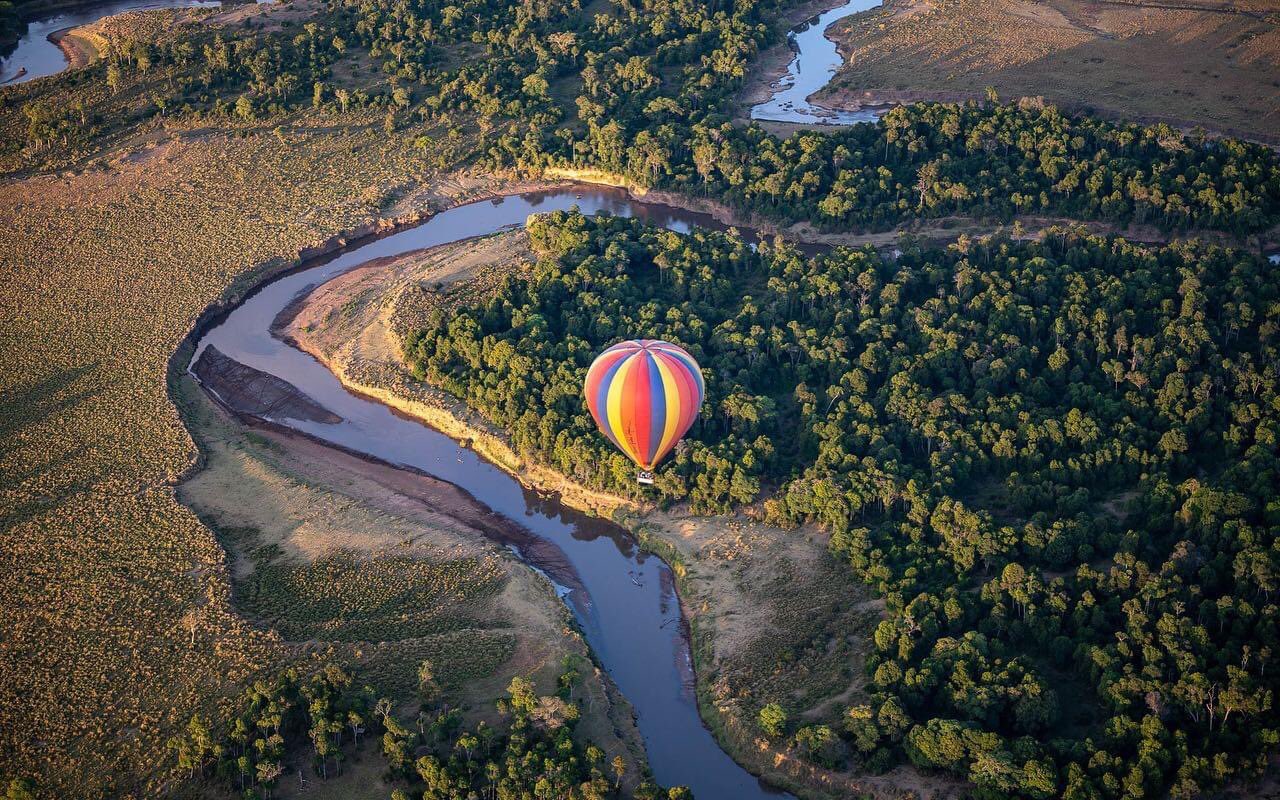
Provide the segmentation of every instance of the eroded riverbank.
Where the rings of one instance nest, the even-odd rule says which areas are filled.
[[[573,691],[582,715],[577,727],[582,736],[627,764],[623,786],[633,790],[649,773],[631,709],[600,668],[589,668],[590,653],[556,587],[564,576],[550,583],[511,554],[516,546],[537,548],[539,542],[502,518],[491,515],[453,487],[421,474],[341,449],[283,426],[229,411],[185,375],[174,383],[175,401],[202,454],[202,466],[178,487],[178,497],[215,531],[225,549],[237,610],[268,634],[283,636],[304,661],[324,655],[352,667],[382,694],[402,704],[397,716],[411,720],[418,712],[416,673],[421,660],[430,660],[447,704],[463,713],[468,725],[496,722],[493,705],[515,676],[530,678],[541,691],[555,691],[567,657],[577,663],[581,681]],[[333,790],[341,794],[356,787],[341,781]],[[296,769],[310,771],[309,763],[301,759]],[[396,787],[383,784],[380,797]],[[530,560],[542,560],[534,548]]]
[[[442,434],[392,413],[388,408],[348,392],[323,365],[274,338],[269,331],[277,315],[300,292],[373,258],[464,238],[519,224],[532,212],[579,206],[584,212],[637,213],[673,229],[687,230],[689,223],[677,209],[632,204],[619,193],[586,189],[576,192],[544,193],[461,206],[441,213],[423,225],[373,241],[322,264],[292,274],[261,287],[202,337],[197,351],[211,344],[237,361],[285,380],[344,420],[334,425],[285,418],[271,420],[340,446],[429,473],[468,492],[490,508],[560,547],[581,577],[589,601],[573,604],[586,638],[636,712],[655,776],[661,783],[689,785],[704,797],[773,796],[727,757],[702,724],[687,679],[691,662],[687,641],[681,633],[679,600],[665,564],[643,552],[624,531],[524,488],[508,474]]]
[[[831,79],[844,64],[844,59],[837,47],[836,40],[827,36],[827,30],[838,21],[880,6],[882,0],[849,0],[833,8],[829,6],[788,33],[787,47],[791,54],[784,70],[777,69],[782,62],[780,50],[766,54],[763,60],[766,83],[758,81],[748,89],[745,96],[751,104],[749,115],[753,121],[809,125],[846,125],[876,121],[882,108],[872,105],[839,108],[820,105],[809,99],[827,86]]]
[[[686,609],[694,624],[693,649],[706,676],[700,685],[703,712],[736,758],[816,796],[838,784],[842,792],[890,789],[910,784],[911,776],[870,779],[826,773],[775,750],[754,733],[742,694],[751,682],[728,667],[753,661],[756,639],[802,632],[805,621],[771,619],[778,600],[795,596],[797,583],[760,591],[777,573],[743,574],[745,564],[773,566],[788,557],[847,599],[859,591],[839,585],[840,575],[822,572],[823,543],[811,533],[795,554],[796,537],[772,534],[745,520],[710,522],[686,516],[637,515],[622,499],[586,492],[562,476],[520,460],[499,431],[490,430],[404,375],[388,310],[376,302],[408,265],[404,288],[471,278],[476,269],[519,257],[519,246],[480,257],[470,252],[470,267],[437,263],[445,272],[431,272],[431,259],[450,248],[468,249],[463,240],[520,224],[528,213],[577,206],[585,212],[642,213],[653,223],[687,231],[689,224],[721,225],[711,218],[629,200],[624,190],[577,187],[502,199],[492,195],[493,186],[477,184],[455,195],[468,201],[417,228],[397,231],[388,223],[359,231],[380,237],[261,288],[211,331],[229,337],[231,346],[217,345],[265,371],[285,378],[343,419],[337,426],[287,419],[274,421],[351,452],[372,454],[384,464],[405,465],[457,485],[497,512],[556,544],[583,577],[584,594],[595,600],[601,587],[623,620],[636,603],[617,589],[642,589],[641,601],[659,609],[653,620],[673,655],[659,671],[629,665],[641,685],[668,669],[667,688],[675,687],[686,718],[703,733],[688,687],[690,646],[679,638],[680,601],[666,566],[644,555],[624,531],[577,513],[574,506],[610,515],[628,514],[627,524],[678,564]],[[638,652],[606,639],[610,630],[598,617],[582,616],[582,626],[605,667],[617,668],[619,653]],[[333,326],[334,308],[343,308],[335,340],[376,346],[340,354],[309,337]],[[815,709],[856,696],[857,682],[827,689],[812,703]],[[308,253],[323,256],[349,247],[350,237],[338,237]],[[370,397],[428,422],[445,437],[370,401]],[[322,364],[283,343],[278,337],[292,338],[323,360]],[[573,555],[575,548],[604,541],[613,549]],[[367,320],[351,300],[364,296],[375,317]],[[877,611],[856,627],[841,621],[844,631],[874,626]],[[664,756],[680,763],[688,758],[679,746]],[[831,674],[860,675],[856,664]],[[652,667],[652,641],[640,661]],[[578,613],[601,614],[595,602]],[[638,689],[618,681],[630,698]],[[654,767],[659,781],[675,782]],[[642,732],[646,713],[638,702]],[[422,220],[419,212],[400,221]]]
[[[861,690],[861,646],[829,652],[818,670],[831,682],[815,684],[812,675],[786,671],[766,678],[760,671],[780,648],[804,648],[809,640],[837,631],[860,642],[879,619],[880,608],[825,551],[825,537],[815,531],[783,533],[744,517],[701,518],[684,512],[658,513],[582,487],[559,473],[519,458],[503,435],[455,401],[406,376],[398,347],[406,328],[428,311],[418,303],[429,286],[431,296],[473,295],[533,258],[521,230],[369,261],[307,292],[305,300],[294,304],[276,333],[320,359],[349,389],[375,398],[463,441],[503,467],[532,490],[574,506],[613,516],[676,566],[680,596],[695,633],[700,709],[720,740],[738,760],[807,795],[837,797],[857,793],[888,793],[917,782],[917,777],[900,770],[888,776],[866,777],[824,770],[763,739],[753,725],[756,695],[777,696],[814,721],[858,696]]]
[[[113,2],[81,4],[67,7],[49,15],[29,20],[26,31],[9,55],[0,59],[0,85],[24,82],[60,73],[67,69],[82,66],[92,57],[92,47],[85,43],[71,41],[70,31],[108,17],[132,11],[178,8],[215,8],[223,4],[218,0],[114,0]]]

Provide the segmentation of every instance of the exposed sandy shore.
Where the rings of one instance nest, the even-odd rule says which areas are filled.
[[[746,517],[705,519],[678,512],[658,514],[611,495],[594,491],[517,456],[502,435],[457,403],[408,378],[401,364],[394,300],[387,300],[392,287],[418,287],[423,281],[448,282],[472,280],[482,268],[498,268],[520,255],[519,232],[485,240],[500,251],[480,252],[470,242],[373,262],[326,284],[277,320],[282,333],[322,361],[351,389],[418,418],[471,447],[536,490],[558,494],[566,504],[622,522],[671,562],[680,582],[682,602],[693,627],[694,651],[699,674],[716,676],[698,684],[703,715],[727,749],[750,769],[767,771],[777,782],[835,798],[853,792],[888,793],[915,786],[924,796],[947,797],[959,791],[956,784],[919,778],[907,769],[872,778],[823,771],[758,737],[741,697],[752,687],[750,676],[760,642],[776,642],[803,635],[802,625],[821,615],[814,610],[799,618],[788,617],[797,596],[850,617],[834,624],[841,631],[868,630],[879,617],[880,607],[853,583],[851,573],[828,559],[820,532],[775,532]],[[299,252],[299,262],[349,246],[353,242],[416,224],[438,210],[474,200],[567,185],[570,177],[609,181],[609,176],[561,174],[554,180],[504,184],[497,178],[456,177],[405,196],[392,219],[379,220]],[[829,673],[855,675],[852,682],[812,689],[812,707],[801,709],[806,718],[818,718],[860,698],[861,650],[845,655],[851,662]],[[710,214],[727,224],[749,226],[721,204],[626,187],[633,195]],[[208,310],[197,327],[198,332],[253,287],[295,266],[298,262],[269,264],[228,292],[224,303]],[[823,243],[891,245],[898,233],[826,236],[796,226],[788,235]],[[958,232],[979,232],[981,225],[971,220],[940,220],[913,231],[952,239]],[[367,299],[353,311],[346,307],[356,295]],[[788,575],[785,588],[774,585],[779,574]]]
[[[78,69],[87,65],[100,56],[97,50],[86,38],[75,35],[76,27],[69,27],[51,33],[48,38],[63,52],[68,61],[67,69]]]
[[[179,487],[179,496],[217,530],[241,532],[225,542],[232,572],[244,582],[257,567],[248,550],[269,546],[288,564],[303,564],[338,553],[362,559],[393,554],[438,562],[462,558],[501,563],[507,579],[501,595],[443,609],[442,614],[471,614],[479,625],[476,636],[514,635],[515,651],[491,676],[471,676],[463,685],[450,687],[450,698],[466,704],[470,714],[493,723],[491,701],[503,694],[512,675],[531,676],[542,686],[552,687],[562,671],[562,659],[569,654],[589,659],[590,651],[567,610],[546,581],[512,558],[508,546],[519,547],[551,574],[573,586],[572,568],[551,562],[560,555],[505,518],[496,516],[448,483],[324,443],[290,429],[230,409],[184,378],[180,392],[192,398],[185,418],[202,446],[204,466]],[[646,772],[644,751],[630,705],[598,666],[584,677],[578,700],[583,706],[582,734],[612,755],[619,754],[632,766],[625,782],[631,787]],[[412,653],[422,649],[413,639],[360,645],[353,656],[358,663],[389,662],[401,673],[413,671]],[[402,709],[409,718],[416,713],[416,703]]]
[[[796,54],[788,38],[761,52],[752,64],[739,97],[739,116],[744,121],[749,120],[751,107],[767,100],[778,90],[781,79],[786,76],[788,66]],[[809,0],[789,10],[783,17],[783,24],[789,31],[806,21],[844,4],[845,0]],[[811,126],[786,123],[769,123],[793,130],[798,128]],[[829,129],[831,126],[812,126]]]
[[[226,406],[241,414],[261,418],[282,415],[292,418],[333,424],[342,420],[283,379],[233,361],[212,345],[206,348],[193,368],[193,372],[207,389],[212,392]]]
[[[714,675],[698,685],[702,715],[731,753],[753,771],[764,770],[772,780],[822,796],[846,796],[852,792],[886,793],[917,785],[924,796],[946,797],[956,786],[944,781],[922,781],[907,769],[873,778],[824,771],[761,738],[744,711],[741,695],[752,684],[748,665],[760,659],[759,649],[802,635],[784,607],[812,603],[815,609],[846,604],[832,625],[840,631],[870,631],[883,607],[854,582],[851,573],[825,555],[825,537],[819,531],[781,532],[744,516],[705,518],[679,511],[661,512],[588,488],[514,453],[504,435],[457,402],[407,377],[400,360],[399,341],[420,307],[422,285],[444,285],[444,293],[467,296],[531,258],[524,231],[511,232],[370,262],[322,285],[278,319],[278,333],[325,363],[349,389],[385,403],[465,442],[536,490],[557,494],[565,504],[620,521],[671,563],[678,578],[682,604],[694,630],[697,675]],[[831,665],[830,672],[853,675],[852,681],[815,690],[813,706],[802,711],[806,718],[820,719],[861,696],[861,652],[860,645],[839,658],[852,660],[843,667]],[[776,582],[786,574],[785,588]]]

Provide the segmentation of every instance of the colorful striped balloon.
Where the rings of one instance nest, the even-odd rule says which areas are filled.
[[[612,346],[597,356],[588,371],[584,388],[586,403],[597,425],[607,438],[643,470],[649,471],[669,453],[694,422],[705,396],[705,384],[698,364],[683,348],[661,340],[628,340]]]

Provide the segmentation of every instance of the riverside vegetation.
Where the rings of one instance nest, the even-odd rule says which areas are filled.
[[[21,104],[27,131],[10,139],[9,154],[33,159],[49,148],[74,149],[104,132],[166,113],[248,122],[310,107],[371,108],[384,112],[388,133],[407,120],[448,121],[450,139],[459,139],[462,121],[480,126],[473,156],[485,167],[535,173],[551,165],[598,169],[624,176],[637,184],[712,196],[739,210],[787,224],[807,219],[821,229],[886,228],[911,217],[968,214],[1006,219],[1017,213],[1060,214],[1122,223],[1149,222],[1169,230],[1200,228],[1250,235],[1272,228],[1280,217],[1280,179],[1274,151],[1238,140],[1190,140],[1164,124],[1146,127],[1070,117],[1043,103],[927,104],[894,109],[876,125],[861,125],[830,134],[803,131],[783,140],[755,126],[733,126],[728,117],[748,61],[772,35],[767,5],[757,3],[695,4],[655,0],[592,14],[571,0],[529,6],[489,0],[459,6],[413,8],[382,0],[355,5],[334,4],[329,15],[293,33],[175,36],[152,41],[116,39],[103,65],[107,87],[126,96],[106,119],[99,109],[34,97]],[[371,87],[347,89],[345,75],[359,68],[380,69],[384,77]]]
[[[1261,770],[1278,734],[1274,721],[1277,568],[1278,388],[1280,289],[1265,258],[1206,245],[1141,246],[1058,229],[1033,242],[994,237],[935,249],[907,245],[898,259],[844,248],[810,259],[782,241],[753,249],[731,233],[678,235],[630,220],[557,213],[531,219],[528,236],[542,259],[527,275],[511,275],[481,297],[433,315],[404,345],[413,372],[483,412],[520,450],[590,486],[634,495],[633,467],[597,434],[579,399],[582,378],[595,352],[631,330],[678,342],[700,360],[709,390],[704,412],[654,485],[661,497],[709,514],[754,506],[765,521],[785,527],[816,521],[831,531],[831,550],[885,598],[888,618],[877,626],[867,668],[871,701],[847,708],[842,728],[806,728],[797,744],[820,764],[852,758],[873,771],[905,758],[922,767],[956,771],[995,797],[1191,796],[1238,773]],[[761,708],[762,731],[774,737],[790,734],[784,707]]]
[[[3,446],[4,612],[10,623],[0,686],[1,769],[52,794],[153,794],[183,772],[162,744],[197,711],[212,714],[230,692],[306,655],[238,615],[220,543],[173,495],[193,452],[164,380],[169,358],[199,312],[250,271],[346,228],[412,207],[415,188],[458,166],[532,176],[551,166],[599,169],[786,225],[802,218],[825,230],[885,228],[918,216],[1048,213],[1264,237],[1277,221],[1280,181],[1275,153],[1254,145],[1065,115],[1040,103],[931,104],[896,110],[875,125],[782,138],[730,123],[742,77],[760,47],[779,40],[778,3],[468,1],[450,6],[371,0],[174,14],[179,23],[150,38],[119,32],[87,68],[0,90],[2,305]],[[1253,769],[1269,749],[1274,711],[1238,704],[1251,684],[1265,697],[1275,519],[1263,502],[1273,442],[1273,277],[1242,254],[1193,244],[1153,250],[1059,234],[1061,244],[978,244],[973,256],[909,250],[902,282],[869,254],[844,251],[813,262],[778,244],[753,254],[731,239],[702,235],[688,256],[653,234],[560,221],[543,231],[569,237],[561,257],[588,275],[603,262],[624,271],[592,278],[605,287],[654,293],[643,320],[692,345],[717,332],[721,390],[739,384],[723,423],[705,422],[667,481],[685,481],[702,511],[765,501],[772,520],[816,519],[832,529],[837,552],[884,593],[891,616],[876,636],[875,703],[851,712],[847,731],[805,734],[816,759],[855,757],[873,769],[904,757],[967,775],[996,795],[1069,787],[1080,797],[1151,796],[1170,786],[1183,793]],[[646,278],[628,289],[627,272],[664,253],[707,293],[703,331],[683,309],[660,307],[683,288]],[[756,281],[784,263],[783,281],[813,278],[793,307],[753,307],[724,289],[725,275]],[[853,370],[830,372],[855,356],[808,334],[840,316],[860,350]],[[769,314],[783,323],[779,347],[718,326]],[[1068,721],[1026,697],[1061,676],[1059,707],[1085,709],[1089,718]],[[470,390],[463,357],[438,371],[496,415],[497,401]],[[569,428],[520,435],[535,450],[565,434],[574,447],[592,446]],[[965,317],[959,297],[990,299],[994,321]],[[753,358],[782,363],[767,383],[752,381]],[[777,384],[804,367],[812,397]],[[793,439],[772,428],[787,410],[800,412]],[[873,282],[865,294],[811,269]],[[1053,673],[1043,654],[1071,655],[1069,675]],[[1012,391],[1026,369],[1048,388]],[[1133,498],[1097,496],[1111,482],[1138,493]],[[1029,296],[1010,306],[1011,270]],[[893,364],[912,368],[901,386],[885,377]],[[766,281],[752,296],[792,297]],[[789,733],[771,710],[763,732]],[[195,636],[180,622],[195,609]],[[490,309],[470,314],[478,331]]]
[[[572,734],[580,714],[573,698],[581,676],[573,662],[566,663],[555,694],[539,696],[532,681],[513,677],[505,697],[497,700],[498,723],[465,727],[461,714],[442,703],[429,660],[418,667],[419,710],[415,722],[397,719],[397,704],[357,681],[357,676],[333,663],[304,679],[295,669],[257,682],[243,694],[234,715],[215,728],[197,714],[169,743],[180,768],[193,778],[206,775],[246,798],[269,800],[280,787],[290,759],[305,758],[321,779],[341,775],[346,762],[368,757],[369,742],[375,742],[391,783],[391,800],[405,800],[411,793],[428,798],[476,797],[509,798],[570,796],[590,800],[616,796],[627,770],[621,756],[607,763],[602,749],[579,745]],[[664,792],[642,783],[631,796],[652,799],[685,797],[681,791]]]

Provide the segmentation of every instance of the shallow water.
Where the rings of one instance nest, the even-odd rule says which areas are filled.
[[[50,34],[71,27],[89,24],[105,17],[130,11],[165,8],[196,7],[217,7],[222,4],[216,0],[119,0],[112,2],[75,9],[30,21],[25,35],[21,37],[14,52],[0,61],[0,84],[19,83],[58,73],[67,68],[68,62],[62,50],[48,38]],[[27,72],[18,76],[24,67]]]
[[[521,224],[532,213],[579,207],[583,212],[643,217],[650,223],[685,233],[692,226],[722,228],[707,216],[629,200],[622,192],[586,188],[528,194],[470,204],[440,213],[422,225],[361,245],[329,261],[268,283],[201,338],[193,362],[209,344],[242,363],[283,378],[344,419],[340,424],[328,424],[287,419],[273,421],[394,464],[408,465],[458,485],[495,511],[560,547],[584,589],[571,592],[560,587],[597,658],[633,706],[655,778],[664,785],[688,785],[700,800],[786,796],[767,788],[724,753],[699,718],[693,690],[691,657],[670,569],[659,558],[640,552],[631,536],[617,525],[579,513],[524,488],[517,480],[448,437],[381,404],[352,394],[319,361],[272,336],[269,327],[278,313],[299,294],[368,260],[469,238]]]
[[[827,85],[844,62],[834,43],[823,35],[829,26],[840,19],[882,5],[881,0],[851,0],[843,5],[809,20],[788,34],[795,55],[788,67],[787,73],[779,82],[779,88],[769,100],[752,107],[750,115],[752,119],[770,121],[843,125],[875,121],[881,113],[873,110],[841,111],[825,108],[810,103],[807,98]]]

